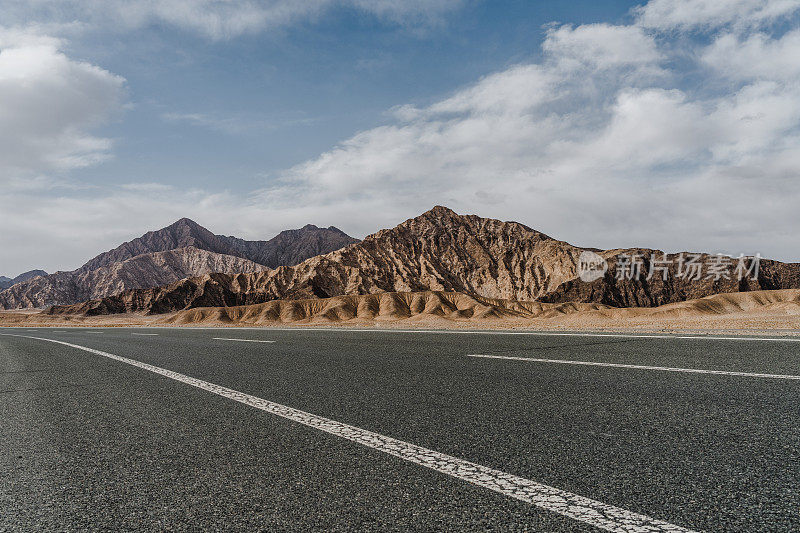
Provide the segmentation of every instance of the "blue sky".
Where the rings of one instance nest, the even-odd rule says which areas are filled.
[[[800,260],[796,203],[800,196],[800,69],[793,58],[800,54],[799,3],[783,0],[685,0],[548,2],[459,0],[241,0],[176,0],[129,2],[122,0],[0,0],[0,133],[0,174],[2,219],[0,274],[13,275],[31,268],[70,270],[105,249],[187,215],[216,232],[256,239],[308,223],[337,226],[357,237],[394,225],[440,203],[462,212],[519,221],[577,245],[607,247],[639,246],[727,253],[757,253],[785,260]]]
[[[579,23],[598,20],[616,20],[626,17],[634,2],[472,2],[448,12],[445,20],[407,26],[350,8],[334,8],[318,18],[268,32],[211,40],[207,36],[158,25],[123,34],[100,34],[74,44],[75,56],[126,77],[130,103],[136,106],[100,133],[119,140],[113,160],[84,173],[81,178],[97,185],[134,182],[144,177],[181,186],[217,187],[222,179],[231,190],[251,191],[277,172],[315,156],[358,131],[388,122],[386,112],[399,103],[428,104],[475,80],[514,63],[538,59],[546,24],[555,21]]]

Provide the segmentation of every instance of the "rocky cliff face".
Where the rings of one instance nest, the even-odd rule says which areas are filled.
[[[293,264],[309,257],[332,251],[357,241],[335,228],[320,228],[310,225],[298,230],[288,230],[267,241],[248,241],[234,237],[218,236],[188,219],[181,219],[170,226],[144,235],[94,258],[75,271],[55,273],[16,284],[0,292],[0,308],[11,309],[63,305],[114,295],[130,289],[138,289],[168,285],[184,278],[202,276],[213,272],[232,274],[256,272],[284,264]]]
[[[654,258],[663,259],[663,252],[648,249],[594,251],[609,261],[609,268],[604,277],[589,283],[578,278],[578,259],[585,250],[554,239],[521,224],[458,214],[444,207],[437,207],[392,229],[382,230],[357,243],[333,252],[308,259],[297,265],[247,274],[232,275],[217,273],[182,280],[164,287],[136,290],[66,308],[54,308],[53,313],[101,314],[138,311],[161,313],[200,307],[253,305],[280,299],[303,299],[388,292],[455,291],[486,301],[494,299],[528,302],[589,302],[621,307],[654,306],[718,293],[770,289],[800,288],[800,265],[762,260],[758,279],[738,281],[729,266],[728,278],[691,280],[678,277],[676,254],[667,257],[672,260],[666,281],[659,274],[647,279],[650,263]],[[637,279],[615,279],[619,254],[637,254],[642,257],[642,276]],[[698,260],[704,264],[713,258],[703,254]]]

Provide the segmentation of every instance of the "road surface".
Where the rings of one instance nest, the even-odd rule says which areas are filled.
[[[337,530],[716,531],[786,531],[800,529],[800,340],[585,334],[523,334],[315,329],[270,329],[0,328],[0,531],[115,529]]]

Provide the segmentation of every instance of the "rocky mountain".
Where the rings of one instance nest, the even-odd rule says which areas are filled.
[[[210,252],[193,247],[186,247],[166,251],[143,254],[91,270],[78,269],[72,272],[61,272],[38,278],[0,293],[1,300],[7,309],[41,307],[57,302],[81,302],[119,293],[134,287],[154,287],[169,284],[175,280],[210,272],[256,272],[266,267],[248,260],[233,256]]]
[[[255,304],[277,299],[321,298],[347,294],[368,294],[381,292],[454,291],[494,298],[522,300],[532,300],[574,277],[577,259],[581,249],[551,238],[521,224],[459,215],[443,206],[435,208],[392,229],[379,231],[360,242],[330,253],[311,258],[297,265],[246,275],[229,275],[218,273],[179,281],[169,286],[139,291],[131,291],[83,305],[81,310],[99,313],[141,310],[164,312],[188,307]]]
[[[0,292],[0,308],[10,309],[64,305],[108,296],[128,290],[168,285],[184,278],[200,276],[211,272],[232,274],[257,272],[284,264],[290,265],[316,255],[332,251],[357,241],[334,227],[324,228],[309,225],[297,230],[288,230],[267,241],[248,241],[232,237],[216,235],[191,220],[184,218],[161,230],[149,232],[112,250],[99,255],[74,271],[51,274],[21,282]]]
[[[759,259],[757,277],[750,274],[739,277],[736,272],[740,260],[732,258],[718,276],[710,276],[709,266],[717,262],[717,256],[706,254],[665,254],[661,251],[646,249],[606,250],[600,253],[607,261],[609,266],[604,276],[589,283],[578,278],[566,281],[557,288],[542,296],[539,301],[551,303],[578,302],[597,303],[615,307],[654,307],[683,301],[704,298],[713,294],[800,288],[800,263],[786,263],[765,259]],[[619,268],[630,273],[630,265],[620,267],[620,261],[628,261],[625,257],[639,257],[641,276],[637,279],[629,279],[627,275],[618,279]],[[686,261],[693,255],[695,264],[703,265],[705,270],[698,279],[691,274],[680,276],[681,257]],[[741,268],[747,269],[753,267],[754,258],[745,258]],[[647,279],[652,265],[654,274]],[[662,264],[667,271],[657,270]]]
[[[201,307],[253,305],[281,299],[303,299],[388,292],[454,291],[478,298],[559,303],[568,301],[589,302],[617,306],[653,306],[728,291],[800,288],[800,265],[762,260],[758,279],[740,282],[729,279],[692,281],[676,278],[675,266],[666,282],[661,277],[617,280],[615,275],[616,257],[625,252],[644,255],[644,269],[648,268],[651,258],[664,258],[658,250],[592,250],[610,262],[606,275],[588,284],[578,278],[578,261],[583,249],[555,239],[521,224],[458,214],[440,206],[393,228],[380,231],[342,249],[308,259],[296,265],[248,274],[215,273],[178,281],[168,286],[129,291],[70,307],[52,309],[53,313],[101,314],[140,311],[158,313]]]
[[[44,276],[48,275],[46,271],[37,269],[26,272],[19,275],[14,278],[9,278],[5,276],[0,276],[0,290],[8,288],[18,283],[23,282],[36,277],[40,276]]]
[[[157,231],[151,231],[138,238],[123,244],[90,260],[79,269],[87,271],[123,261],[142,254],[172,250],[191,247],[215,253],[239,257],[270,268],[275,268],[282,265],[294,265],[310,257],[336,250],[357,241],[335,227],[321,228],[310,224],[296,230],[286,230],[267,241],[250,241],[228,236],[216,235],[188,218],[182,218],[171,225]]]

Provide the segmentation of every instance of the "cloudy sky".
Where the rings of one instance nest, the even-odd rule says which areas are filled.
[[[800,0],[652,0],[645,4],[623,1],[441,0],[0,0],[0,274],[12,276],[31,268],[71,270],[103,250],[187,215],[215,232],[256,239],[308,223],[334,225],[359,238],[443,203],[459,212],[519,221],[572,244],[610,248],[639,245],[664,249],[759,254],[800,262]]]

